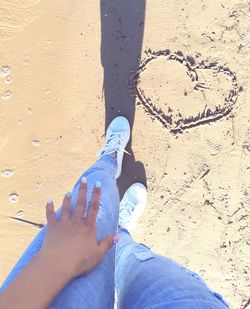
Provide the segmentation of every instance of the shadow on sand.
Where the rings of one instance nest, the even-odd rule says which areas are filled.
[[[135,71],[140,62],[144,28],[146,0],[100,0],[101,28],[101,60],[104,71],[103,92],[104,92],[106,117],[105,120],[105,130],[114,117],[121,115],[129,119],[132,131],[134,122],[135,110],[135,98],[129,94],[128,85],[129,78],[131,71]],[[141,182],[146,185],[146,177],[144,165],[140,162],[136,161],[131,146],[131,139],[127,149],[131,155],[125,154],[123,162],[123,170],[122,174],[118,180],[118,185],[121,197],[130,185],[135,182]]]

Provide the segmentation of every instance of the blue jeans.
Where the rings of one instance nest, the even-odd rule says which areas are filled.
[[[118,297],[118,308],[138,309],[147,308],[180,308],[184,309],[191,308],[229,308],[220,295],[210,290],[202,280],[195,274],[185,269],[170,259],[152,253],[149,248],[142,244],[137,244],[126,230],[120,229],[119,233],[120,239],[116,246],[112,247],[99,265],[87,275],[75,279],[66,285],[48,307],[51,308],[77,309],[81,308],[96,309],[94,308],[109,309],[114,307],[114,286],[116,286]],[[119,195],[115,178],[117,167],[117,160],[110,155],[103,157],[99,160],[80,177],[72,192],[72,209],[76,202],[81,177],[86,176],[88,180],[88,200],[90,200],[92,190],[96,180],[100,180],[102,184],[102,192],[100,207],[97,219],[97,241],[108,235],[117,233],[119,210]],[[46,231],[46,225],[39,233],[26,250],[2,285],[1,290],[5,289],[32,258],[41,247],[43,243]],[[60,208],[56,214],[60,219]]]

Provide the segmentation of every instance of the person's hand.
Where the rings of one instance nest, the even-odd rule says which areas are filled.
[[[49,200],[46,206],[47,227],[47,231],[44,243],[39,254],[48,261],[58,267],[59,267],[59,272],[63,272],[73,279],[73,278],[87,273],[100,263],[102,259],[108,250],[118,239],[115,235],[109,236],[103,239],[98,243],[96,239],[96,219],[99,208],[101,191],[100,182],[97,182],[93,189],[92,196],[87,215],[85,218],[83,215],[87,200],[87,181],[84,176],[79,188],[78,198],[75,206],[74,213],[70,210],[71,198],[71,193],[67,193],[64,198],[62,207],[61,220],[57,220],[54,208],[53,202]]]
[[[117,236],[109,236],[97,243],[96,238],[96,219],[99,207],[101,191],[100,187],[97,183],[93,190],[91,201],[88,210],[87,216],[83,217],[84,211],[86,204],[87,187],[86,178],[84,178],[80,186],[76,205],[73,214],[70,209],[71,199],[71,194],[66,194],[62,207],[61,221],[57,220],[52,201],[48,202],[46,208],[46,213],[48,222],[45,240],[40,250],[14,279],[11,283],[0,295],[0,308],[16,308],[25,309],[34,308],[34,302],[37,308],[46,308],[66,284],[76,277],[85,274],[95,267],[102,259],[112,244],[118,240]]]

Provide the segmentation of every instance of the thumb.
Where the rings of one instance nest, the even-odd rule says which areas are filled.
[[[116,235],[111,235],[109,236],[108,236],[103,239],[99,242],[99,246],[100,252],[102,257],[105,257],[104,256],[107,252],[119,239],[120,238]]]

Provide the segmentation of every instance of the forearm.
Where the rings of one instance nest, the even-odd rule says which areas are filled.
[[[4,291],[0,295],[0,309],[13,309],[17,308],[19,309],[26,308],[24,309],[35,308],[47,308],[48,304],[52,301],[61,289],[72,279],[70,275],[61,271],[61,268],[54,261],[50,260],[41,253],[39,252],[24,269]]]

